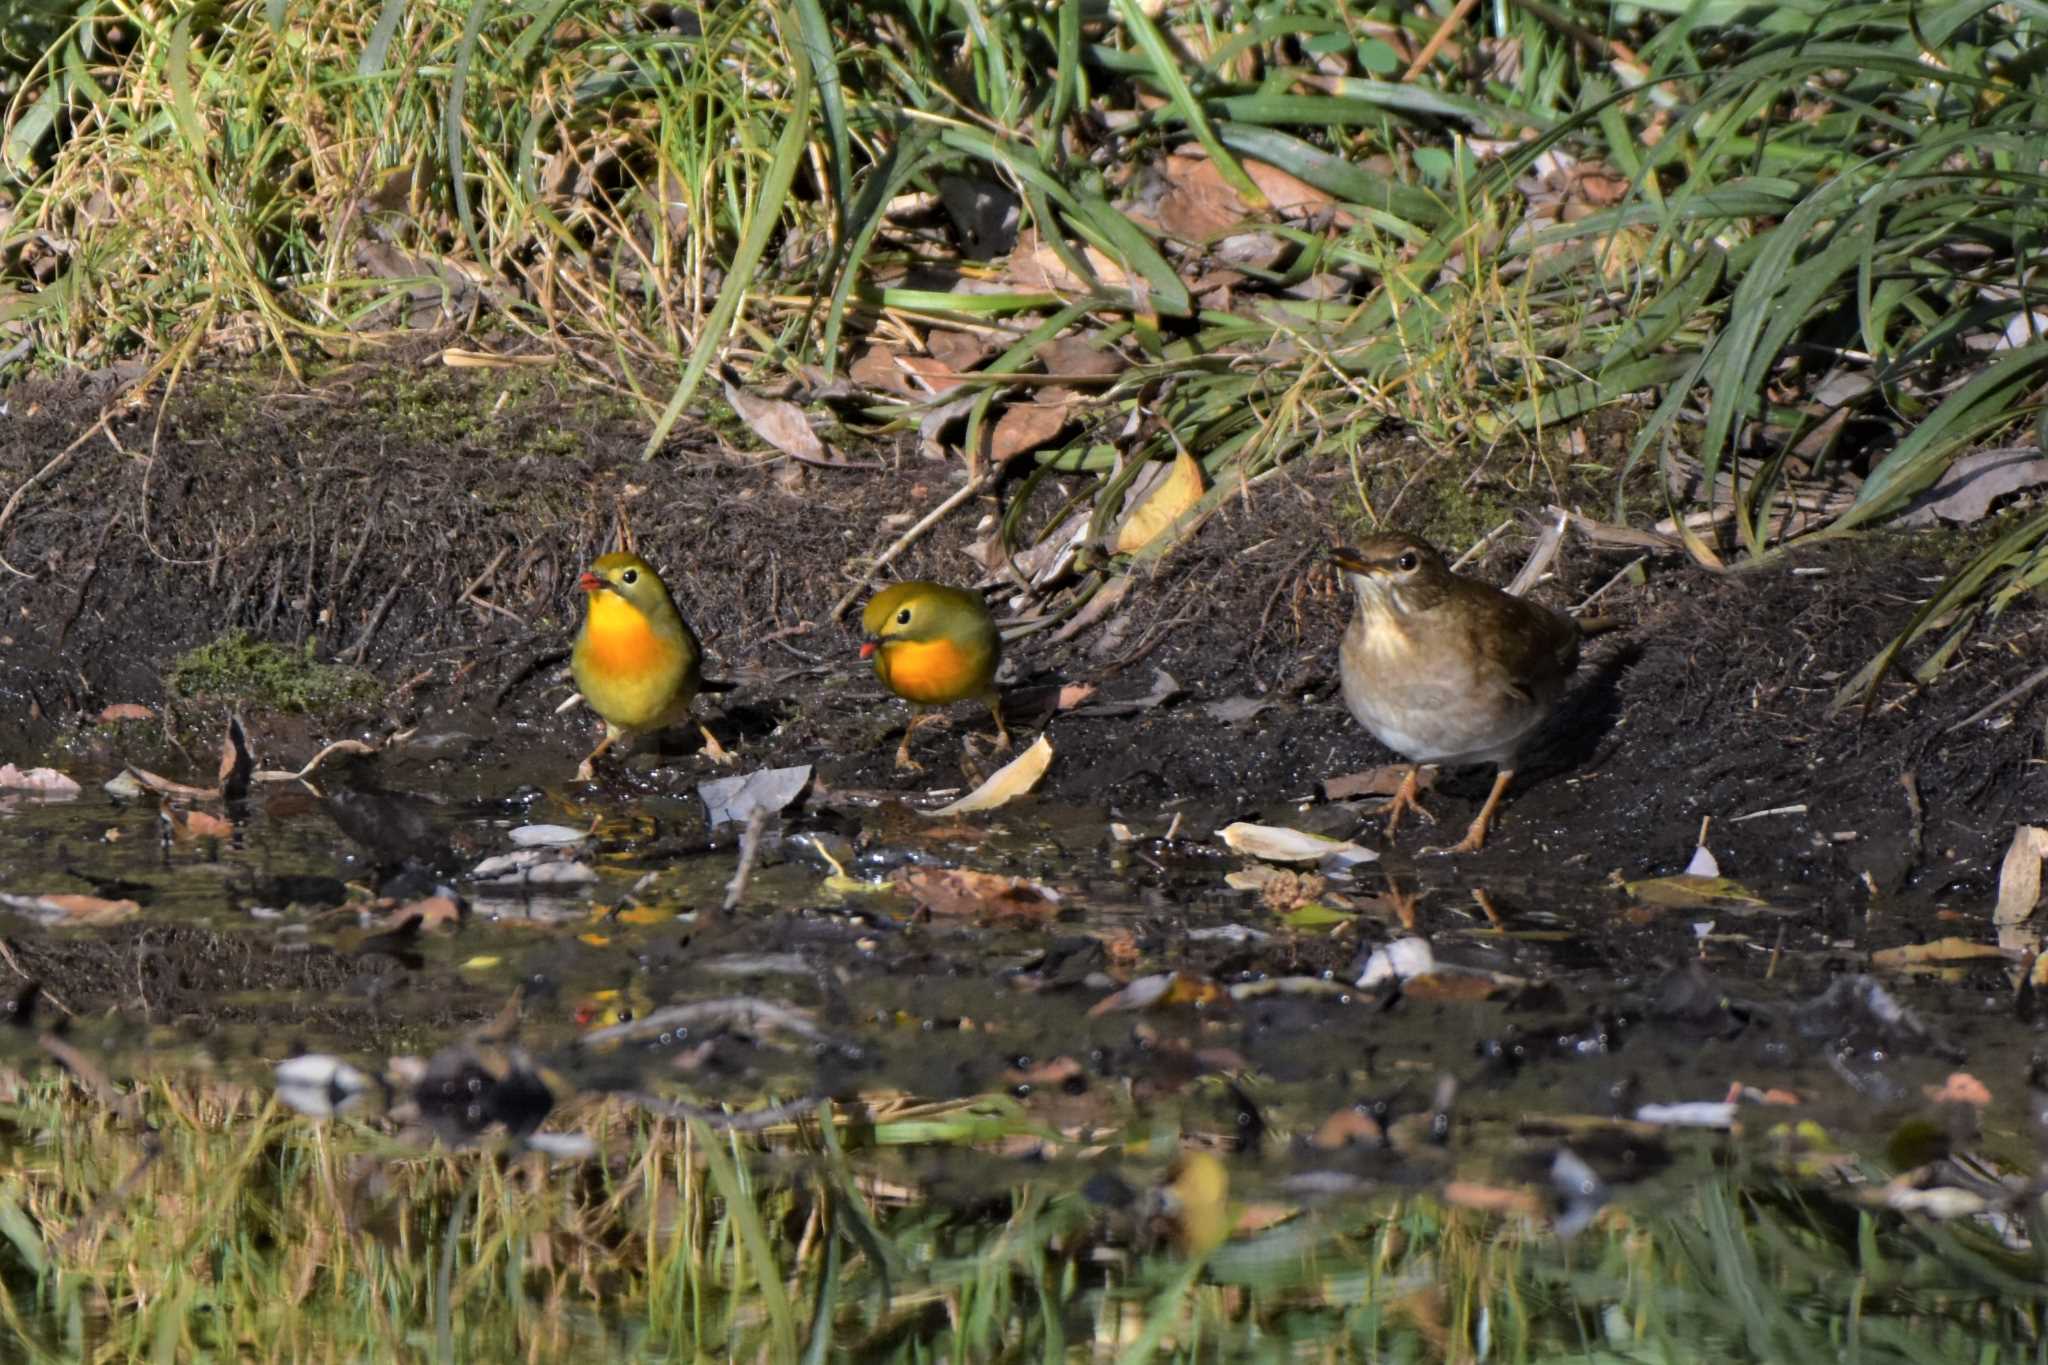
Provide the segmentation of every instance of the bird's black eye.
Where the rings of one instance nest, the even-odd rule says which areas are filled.
[[[907,607],[902,609],[897,613],[896,620],[899,625],[907,625],[911,622],[912,616],[912,611]]]
[[[1403,572],[1411,572],[1419,566],[1419,559],[1416,553],[1411,551],[1401,553],[1396,562],[1398,569]]]
[[[628,568],[622,572],[620,576],[621,580],[624,584],[631,585],[637,582],[639,576],[636,569]]]

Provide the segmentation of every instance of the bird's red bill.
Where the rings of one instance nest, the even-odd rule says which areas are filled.
[[[861,644],[859,657],[864,660],[871,658],[877,650],[877,642],[869,641]]]
[[[579,589],[587,593],[594,593],[604,588],[605,584],[596,574],[586,571],[580,575],[578,582]]]

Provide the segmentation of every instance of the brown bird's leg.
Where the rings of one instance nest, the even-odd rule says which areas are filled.
[[[912,759],[909,749],[912,736],[920,726],[938,717],[940,713],[930,710],[916,709],[905,729],[895,760],[895,765],[900,771],[923,772],[923,766]]]
[[[1498,772],[1489,796],[1470,826],[1464,838],[1457,844],[1446,848],[1426,850],[1435,853],[1453,854],[1477,852],[1482,848],[1491,820],[1502,797],[1514,776],[1514,768],[1503,768]]]
[[[1420,819],[1434,823],[1434,816],[1423,807],[1419,800],[1421,764],[1411,765],[1401,785],[1390,799],[1373,812],[1388,814],[1388,819],[1385,832],[1391,838],[1397,828],[1403,813],[1412,809]]]
[[[992,694],[985,700],[997,728],[997,738],[994,746],[998,751],[1007,752],[1012,746],[1012,742],[1004,722],[1001,707],[1000,695]]]
[[[577,781],[590,781],[594,779],[594,765],[597,759],[605,754],[623,732],[607,724],[605,736],[582,762],[577,772]]]

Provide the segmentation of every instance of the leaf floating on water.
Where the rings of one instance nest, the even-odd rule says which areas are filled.
[[[388,915],[380,926],[383,931],[399,929],[415,923],[419,932],[430,932],[445,929],[452,930],[460,927],[466,910],[459,899],[449,894],[435,894],[410,902],[395,909]]]
[[[1705,844],[1697,845],[1683,876],[1705,879],[1717,879],[1721,876],[1718,862]]]
[[[590,836],[587,831],[567,826],[551,824],[534,824],[515,828],[509,832],[510,841],[517,847],[524,848],[570,845],[584,842]]]
[[[1721,904],[1764,906],[1767,902],[1757,897],[1740,883],[1728,878],[1680,874],[1672,876],[1621,883],[1627,893],[1648,904],[1667,907],[1694,907]]]
[[[976,788],[956,801],[925,814],[931,817],[940,817],[995,809],[1032,790],[1047,772],[1054,751],[1047,736],[1042,734],[1033,744]]]
[[[1316,901],[1309,901],[1282,915],[1282,923],[1291,930],[1304,931],[1320,929],[1349,922],[1355,917]]]
[[[728,822],[745,824],[756,812],[768,815],[779,813],[799,796],[810,781],[812,769],[808,764],[791,767],[759,770],[737,776],[717,779],[700,784],[697,792],[707,807],[707,825],[714,828]]]
[[[48,767],[40,767],[24,770],[9,763],[0,766],[0,789],[26,791],[48,798],[68,798],[77,796],[81,790],[80,785],[73,779],[59,771]]]
[[[1200,502],[1205,491],[1205,477],[1201,466],[1187,451],[1181,450],[1162,480],[1128,514],[1118,532],[1113,548],[1115,553],[1128,554],[1144,549],[1168,534],[1179,520]]]
[[[1353,862],[1376,861],[1379,854],[1356,844],[1283,827],[1236,822],[1217,832],[1227,847],[1269,862],[1319,862],[1327,857],[1340,856]]]
[[[27,914],[46,924],[101,926],[123,921],[139,913],[139,903],[130,899],[114,900],[82,894],[54,894],[41,896],[0,894],[0,904]]]
[[[896,874],[896,884],[933,915],[949,917],[1048,920],[1058,913],[1060,898],[1056,891],[1026,879],[963,869],[904,868]]]

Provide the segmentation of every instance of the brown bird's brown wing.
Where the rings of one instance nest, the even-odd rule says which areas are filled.
[[[1471,584],[1465,607],[1474,646],[1515,691],[1531,694],[1562,682],[1577,666],[1580,644],[1579,630],[1571,619],[1537,604],[1481,584]]]

